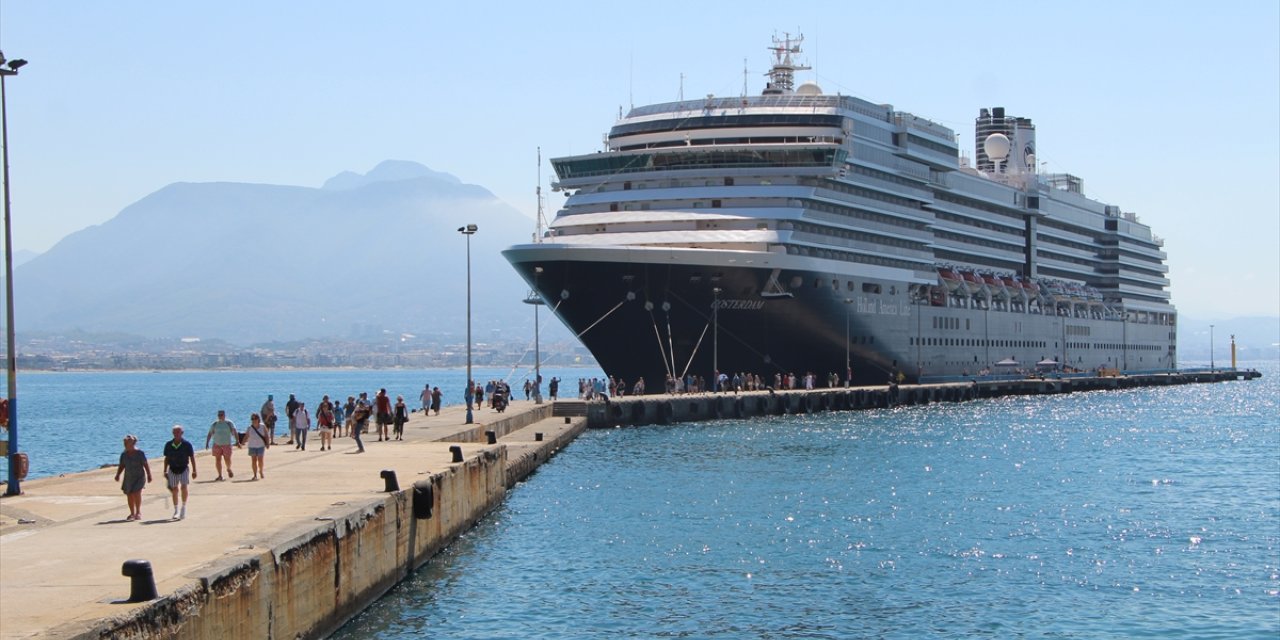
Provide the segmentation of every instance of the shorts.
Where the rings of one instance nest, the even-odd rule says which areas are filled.
[[[230,458],[233,449],[232,445],[215,445],[212,446],[212,452],[215,457],[220,456]]]
[[[322,436],[332,436],[332,426],[320,426],[320,432]]]
[[[175,473],[170,469],[166,469],[165,472],[168,488],[175,489],[181,486],[189,485],[190,481],[190,468],[186,468],[180,473]]]
[[[265,451],[265,447],[248,447],[248,454],[252,457],[262,457]]]
[[[377,423],[380,425],[390,425],[393,421],[391,413],[379,413],[377,416]]]

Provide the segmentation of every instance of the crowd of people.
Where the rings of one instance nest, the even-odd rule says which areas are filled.
[[[241,431],[223,410],[219,410],[207,433],[204,448],[210,449],[217,474],[213,483],[234,477],[232,461],[234,449],[247,448],[253,481],[265,478],[264,456],[268,448],[279,444],[293,446],[295,451],[306,451],[313,434],[319,436],[319,451],[333,450],[335,438],[349,437],[354,440],[356,454],[365,452],[365,435],[372,429],[379,441],[403,441],[404,427],[412,414],[420,412],[421,416],[439,416],[443,400],[442,389],[427,384],[419,394],[420,408],[410,409],[403,396],[397,395],[393,401],[384,387],[370,399],[366,391],[347,397],[346,401],[324,395],[313,410],[291,393],[280,414],[270,393],[257,412],[250,413],[248,426]],[[171,439],[164,444],[162,473],[171,496],[174,521],[185,518],[188,499],[188,486],[197,476],[195,444],[186,439],[183,425],[173,425]],[[142,491],[153,479],[146,453],[139,449],[137,435],[125,435],[115,477],[126,497],[129,510],[127,521],[141,520]],[[484,385],[469,383],[463,394],[468,408],[483,406],[486,394],[494,410],[503,411],[511,399],[511,388],[505,381],[493,380]],[[540,379],[525,384],[526,398],[539,395]],[[281,443],[277,439],[277,425],[281,427]],[[552,395],[559,380],[553,382]]]

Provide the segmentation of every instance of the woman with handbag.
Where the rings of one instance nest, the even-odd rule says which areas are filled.
[[[270,438],[269,433],[258,414],[254,413],[250,417],[251,422],[249,427],[245,432],[246,438],[245,442],[251,461],[253,476],[252,480],[257,480],[265,477],[264,468],[264,450],[270,446]]]

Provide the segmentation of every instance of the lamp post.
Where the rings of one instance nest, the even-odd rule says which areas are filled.
[[[471,310],[471,272],[470,249],[470,238],[479,228],[474,224],[468,224],[458,228],[458,232],[466,236],[466,293],[467,299],[466,310],[467,340],[466,348],[467,356],[466,363],[468,380],[467,385],[466,413],[465,424],[473,424],[472,400],[474,395],[472,372],[472,357]]]
[[[7,112],[5,104],[4,81],[6,77],[17,75],[19,69],[27,64],[26,60],[18,59],[7,61],[0,52],[0,74],[0,144],[2,148],[3,182],[3,210],[5,245],[6,313],[6,325],[9,438],[8,443],[8,480],[6,495],[17,495],[21,494],[18,464],[19,457],[18,436],[18,415],[16,381],[16,357],[14,319],[12,245],[10,211],[10,188],[7,131]]]
[[[846,297],[843,301],[846,306],[846,350],[846,369],[845,386],[850,387],[851,373],[850,340],[850,321],[853,299]]]
[[[720,373],[718,367],[718,297],[722,290],[720,287],[713,287],[713,370],[713,378],[712,389],[717,392],[720,391]]]
[[[524,301],[526,304],[530,304],[534,306],[535,330],[535,377],[534,396],[535,404],[542,404],[541,386],[542,378],[540,374],[539,321],[539,308],[544,302],[541,296],[537,291],[537,281],[538,277],[543,271],[543,267],[537,266],[535,269],[535,284],[534,289],[529,292]]]
[[[1211,371],[1216,369],[1215,365],[1214,352],[1214,326],[1212,323],[1210,326],[1210,344],[1211,366]],[[6,182],[7,185],[7,179]]]

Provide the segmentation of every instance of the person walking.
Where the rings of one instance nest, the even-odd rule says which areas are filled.
[[[257,480],[265,477],[264,468],[264,457],[265,451],[270,445],[269,435],[261,421],[259,415],[255,413],[250,416],[251,423],[246,432],[246,445],[251,461],[251,467],[253,474],[252,480]]]
[[[424,415],[427,413],[430,407],[432,396],[431,386],[428,383],[421,392],[420,397],[421,404]]]
[[[375,397],[376,424],[378,429],[379,441],[390,440],[390,435],[388,432],[388,428],[393,422],[392,408],[390,399],[387,395],[385,388],[381,388]]]
[[[224,460],[228,477],[234,478],[234,474],[231,467],[231,458],[233,447],[240,447],[237,430],[232,422],[226,419],[225,410],[218,410],[217,415],[217,420],[211,424],[206,440],[205,448],[209,448],[212,441],[212,450],[218,475],[214,481],[223,481],[222,472]]]
[[[405,422],[409,419],[407,406],[404,401],[403,396],[397,396],[397,400],[393,408],[394,413],[393,418],[394,434],[396,440],[403,440],[403,430]]]
[[[353,410],[350,414],[352,421],[351,433],[357,444],[358,448],[357,454],[365,452],[361,436],[366,428],[368,420],[372,410],[369,402],[367,398],[367,393],[361,391],[359,399],[355,401]]]
[[[130,434],[123,437],[124,450],[121,454],[115,477],[115,481],[120,481],[123,472],[122,490],[125,494],[130,513],[126,521],[141,520],[140,510],[143,490],[146,484],[152,482],[152,474],[145,453],[135,447],[138,441],[136,436]]]
[[[293,415],[299,403],[296,399],[295,394],[290,394],[289,399],[286,404],[286,420],[290,427],[291,439],[285,443],[288,444],[294,444],[296,436],[292,429],[293,421]]]
[[[344,433],[345,412],[343,403],[339,400],[333,402],[333,419],[337,437],[342,437]],[[330,450],[332,446],[332,443],[330,443]]]
[[[184,440],[183,435],[184,431],[182,425],[174,425],[172,430],[173,440],[167,442],[164,448],[164,469],[168,487],[170,491],[174,507],[173,520],[185,518],[188,495],[188,486],[191,480],[197,477],[194,449],[190,442]],[[181,497],[181,507],[179,507],[179,493]]]
[[[260,409],[260,415],[261,419],[265,425],[268,435],[268,444],[275,444],[274,440],[275,426],[278,419],[273,400],[273,395],[269,394],[266,400]]]
[[[443,394],[443,393],[438,386],[434,387],[432,392],[431,407],[433,414],[438,416],[440,412]]]
[[[329,401],[329,396],[325,395],[316,410],[316,421],[319,429],[321,440],[321,451],[331,448],[332,432],[334,423],[333,404]]]
[[[305,403],[299,402],[290,419],[295,435],[295,449],[305,451],[307,438],[311,423],[310,415],[306,409]]]

